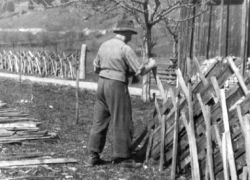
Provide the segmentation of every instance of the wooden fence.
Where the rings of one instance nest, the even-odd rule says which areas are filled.
[[[25,74],[26,75],[35,75],[45,77],[57,77],[67,79],[76,79],[76,66],[79,61],[79,56],[76,52],[69,55],[64,54],[66,53],[58,54],[53,52],[45,51],[41,51],[37,50],[32,52],[28,50],[24,51],[19,51],[11,50],[7,51],[3,50],[4,51],[0,51],[0,70],[9,72]]]
[[[152,120],[139,136],[135,140],[132,147],[136,149],[140,152],[146,152],[146,163],[148,163],[151,157],[155,159],[160,159],[159,164],[159,170],[162,171],[164,166],[171,167],[171,180],[173,180],[183,173],[186,179],[198,180],[205,179],[242,179],[246,180],[250,178],[250,161],[249,154],[250,150],[249,139],[250,117],[249,113],[250,97],[249,91],[250,83],[250,75],[246,75],[244,80],[237,65],[240,66],[239,62],[243,62],[238,58],[229,56],[224,58],[220,57],[206,60],[213,63],[209,64],[205,70],[202,69],[196,59],[187,59],[188,71],[188,76],[186,81],[180,70],[176,70],[178,82],[177,88],[164,89],[158,75],[154,75],[163,100],[155,99],[155,112]],[[199,81],[192,83],[191,75],[195,69],[191,68],[191,62],[196,63]],[[237,82],[225,92],[225,83],[231,78]],[[137,147],[138,143],[142,145]]]

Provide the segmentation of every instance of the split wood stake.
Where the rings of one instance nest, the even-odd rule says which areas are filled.
[[[185,96],[187,100],[189,99],[187,99],[189,96],[188,87],[187,87],[182,75],[181,71],[180,70],[179,68],[177,71],[176,69],[177,79],[178,77],[178,82],[180,86],[180,87],[184,93]]]
[[[80,63],[79,72],[80,70],[79,75],[79,79],[85,79],[86,73],[86,54],[87,48],[86,44],[82,44],[81,49]]]
[[[191,158],[192,156],[193,162],[194,180],[200,180],[200,172],[198,156],[198,152],[196,143],[195,130],[193,115],[193,109],[192,94],[191,77],[191,60],[188,56],[187,61],[187,84],[188,90],[187,88],[188,95],[187,99],[188,105],[188,113],[190,129],[190,138],[191,142],[190,144],[192,148],[192,153]]]
[[[243,167],[242,180],[248,180],[248,175],[250,178],[250,172],[249,172],[247,167]]]
[[[152,128],[149,132],[149,136],[147,148],[146,153],[145,164],[148,164],[150,155],[151,154],[151,150],[153,138],[153,130]]]
[[[22,78],[22,62],[23,56],[21,56],[19,60],[19,82],[21,86]]]
[[[187,68],[188,80],[188,84],[187,86],[184,80],[184,79],[180,70],[176,70],[177,78],[178,78],[178,82],[181,88],[184,93],[188,105],[188,109],[189,125],[187,130],[189,138],[190,150],[192,173],[192,179],[195,180],[200,180],[200,172],[198,158],[198,154],[196,142],[194,127],[193,111],[192,96],[192,88],[190,83],[191,67],[191,62],[190,58],[187,58]],[[182,112],[183,119],[185,119],[184,112]]]
[[[240,53],[242,60],[243,58],[242,69],[242,73],[243,77],[245,76],[246,64],[248,56],[248,47],[249,31],[248,33],[249,27],[249,0],[244,0],[243,4],[242,5],[242,12],[241,33],[241,48],[240,46],[241,51]]]
[[[229,180],[228,166],[227,153],[227,145],[225,133],[223,133],[222,136],[222,156],[223,154],[222,158],[223,162],[224,176],[224,180]]]
[[[157,73],[157,69],[153,69],[155,70],[152,70],[153,74],[154,77],[158,88],[160,92],[162,98],[165,103],[166,101],[167,96],[166,96],[164,88],[160,79]]]
[[[174,126],[173,143],[172,159],[171,172],[171,180],[175,180],[176,176],[176,167],[177,161],[178,145],[178,140],[179,124],[179,104],[178,93],[175,98],[172,88],[171,90],[170,88],[170,94],[175,111],[174,124],[175,122]],[[178,83],[177,84],[178,86]]]
[[[233,57],[228,57],[228,61],[231,68],[235,74],[239,82],[239,84],[243,91],[245,96],[249,93],[249,92],[242,76],[240,73],[239,69],[238,69],[233,61]]]
[[[163,115],[161,119],[161,144],[160,159],[160,164],[159,169],[161,173],[163,171],[163,167],[165,162],[165,155],[164,157],[165,151],[165,136],[166,126],[165,119],[165,115]]]
[[[237,113],[239,118],[240,126],[241,124],[242,133],[244,137],[245,141],[245,149],[246,159],[248,171],[250,174],[250,121],[249,123],[250,119],[250,115],[248,114],[243,117],[242,114],[240,106],[238,104],[237,109]]]
[[[206,161],[205,174],[205,180],[209,180],[209,170],[208,161]]]
[[[219,126],[218,128],[218,124],[216,121],[213,125],[214,130],[215,134],[215,137],[220,151],[221,155],[221,158],[223,156],[222,151],[222,141],[220,135]]]
[[[192,59],[194,60],[194,64],[195,64],[199,74],[199,76],[204,86],[208,86],[208,84],[209,84],[207,79],[205,77],[201,70],[200,65],[197,58],[195,57]]]
[[[156,97],[155,99],[155,106],[158,116],[159,124],[161,127],[161,137],[160,152],[160,160],[159,171],[161,172],[163,171],[164,159],[164,155],[165,139],[165,116],[164,114],[161,116],[160,108]]]
[[[210,79],[215,92],[217,100],[215,102],[216,104],[219,100],[220,94],[220,88],[217,80],[215,76],[212,76]]]
[[[249,123],[250,119],[250,115],[248,113],[247,116],[246,114],[244,118],[245,124],[245,130],[246,128],[245,132],[246,131],[245,140],[246,144],[245,142],[246,150],[246,159],[248,167],[249,177],[250,175],[250,121]]]
[[[214,180],[215,179],[214,175],[213,158],[212,146],[211,137],[211,110],[209,106],[205,106],[203,102],[199,93],[197,94],[197,98],[201,107],[203,116],[205,121],[206,127],[206,131],[207,149],[207,156],[208,168],[210,180]]]
[[[146,135],[147,137],[148,132],[147,127],[145,127],[142,132],[134,141],[131,146],[132,153],[133,152],[133,150],[134,152],[137,147],[142,141],[145,137]]]
[[[221,101],[222,115],[224,125],[225,135],[227,147],[227,156],[229,164],[231,178],[235,180],[239,179],[238,178],[237,175],[237,171],[236,171],[234,155],[232,143],[230,131],[230,127],[229,122],[227,108],[226,104],[225,91],[226,90],[222,89],[220,91],[220,97]]]
[[[181,111],[181,118],[185,127],[187,133],[189,144],[191,160],[192,175],[192,179],[195,180],[200,180],[200,172],[198,158],[197,148],[195,136],[193,129],[192,131],[191,123],[187,121],[186,116],[184,111]]]
[[[75,116],[76,120],[76,124],[79,124],[79,68],[77,63],[76,66],[76,93],[75,91],[76,95],[76,112]]]

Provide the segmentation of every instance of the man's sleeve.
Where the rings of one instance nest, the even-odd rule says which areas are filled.
[[[143,64],[140,62],[138,57],[130,46],[124,45],[122,51],[123,49],[123,55],[126,61],[126,62],[129,66],[135,73],[136,76],[140,74],[143,68]]]

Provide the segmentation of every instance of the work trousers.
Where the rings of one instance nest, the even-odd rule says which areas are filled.
[[[132,138],[132,130],[133,126],[132,119],[132,115],[131,102],[127,84],[123,82],[99,77],[96,101],[94,109],[94,113],[93,124],[90,133],[89,141],[88,146],[88,150],[94,152],[101,153],[105,145],[106,137],[109,125],[109,123],[112,127],[112,140],[113,158],[125,158],[130,157],[130,150]]]

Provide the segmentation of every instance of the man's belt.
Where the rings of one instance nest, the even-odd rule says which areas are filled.
[[[108,69],[102,69],[99,74],[99,76],[104,77],[110,79],[116,80],[124,82],[127,82],[128,80],[124,72],[114,70]]]

